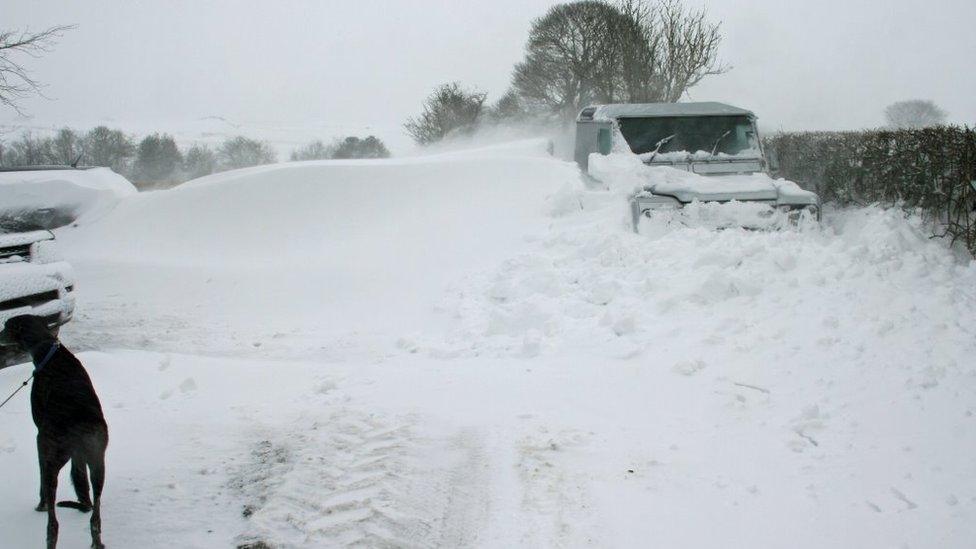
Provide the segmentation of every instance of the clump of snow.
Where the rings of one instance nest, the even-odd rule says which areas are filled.
[[[588,161],[588,174],[613,191],[623,193],[630,193],[639,192],[650,180],[649,168],[634,154],[620,154],[616,153],[611,155],[591,154]]]
[[[107,168],[18,171],[0,172],[0,216],[10,219],[37,218],[37,211],[54,211],[55,227],[87,215],[96,217],[109,209],[122,198],[136,194],[137,190],[128,180]]]

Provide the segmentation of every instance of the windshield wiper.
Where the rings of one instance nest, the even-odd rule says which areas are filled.
[[[654,150],[649,158],[644,163],[649,163],[653,161],[653,160],[662,148],[665,145],[675,138],[677,134],[673,134],[666,137],[657,142]]]
[[[730,134],[732,130],[728,130],[719,137],[715,142],[711,152],[711,156],[715,156],[718,147],[722,140]]]

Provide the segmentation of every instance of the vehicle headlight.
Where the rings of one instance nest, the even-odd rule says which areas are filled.
[[[636,195],[635,200],[642,211],[645,210],[675,209],[681,207],[681,203],[674,198],[667,196],[656,195],[648,193],[645,195]]]
[[[44,240],[33,244],[31,254],[32,258],[32,262],[42,264],[63,261],[63,257],[61,254],[57,244],[53,239],[49,240]]]

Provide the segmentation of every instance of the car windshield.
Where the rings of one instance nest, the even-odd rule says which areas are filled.
[[[693,154],[702,151],[710,154],[714,147],[717,153],[735,155],[754,150],[759,152],[752,120],[745,116],[700,116],[698,117],[672,117],[620,118],[618,122],[621,133],[633,152],[637,154],[653,153],[658,142],[670,136],[675,136],[660,149],[661,154],[681,151]]]

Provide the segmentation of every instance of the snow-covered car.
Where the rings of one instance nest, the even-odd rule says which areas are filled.
[[[0,224],[16,224],[52,229],[74,222],[84,215],[97,215],[111,209],[120,199],[138,193],[132,183],[108,168],[53,165],[0,168]]]
[[[694,202],[743,202],[764,204],[795,217],[803,213],[819,219],[819,198],[815,193],[804,190],[794,183],[769,177],[766,160],[756,124],[756,117],[751,111],[716,102],[693,103],[608,104],[587,107],[580,112],[576,125],[575,159],[585,172],[591,173],[591,154],[609,155],[617,152],[634,156],[647,167],[667,167],[703,177],[685,177],[666,170],[657,172],[632,195],[635,222],[642,216],[658,210],[673,210]]]
[[[50,327],[55,330],[70,320],[75,307],[74,288],[74,273],[72,267],[62,258],[52,233],[46,230],[24,231],[5,229],[0,225],[0,331],[8,319],[19,315],[31,315],[43,317]],[[0,368],[23,361],[25,357],[2,331],[0,333]]]

